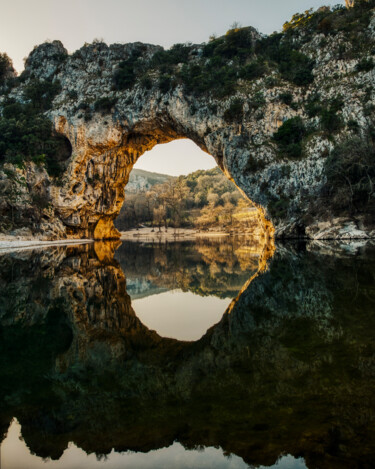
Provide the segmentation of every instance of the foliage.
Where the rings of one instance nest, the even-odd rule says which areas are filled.
[[[367,44],[364,31],[368,25],[370,17],[369,10],[375,6],[375,0],[358,0],[353,8],[347,9],[341,6],[320,8],[316,11],[310,10],[294,15],[292,19],[284,25],[284,32],[256,39],[252,28],[233,27],[223,36],[218,38],[214,37],[200,50],[190,44],[176,44],[168,50],[158,50],[150,59],[143,57],[141,49],[136,49],[129,58],[121,63],[114,75],[114,84],[117,89],[130,89],[139,80],[146,89],[151,89],[153,82],[148,74],[155,77],[161,91],[166,92],[181,84],[186,91],[197,96],[208,94],[220,99],[233,95],[236,91],[240,79],[251,81],[264,77],[268,72],[276,70],[282,78],[300,87],[307,86],[314,81],[314,61],[301,51],[302,46],[317,34],[334,35],[340,32],[347,38],[348,47],[340,44],[338,53],[356,58],[363,52]],[[357,67],[358,72],[372,70],[374,60],[362,58]],[[271,79],[276,79],[274,74]]]
[[[369,10],[375,7],[375,0],[357,0],[352,8],[347,9],[340,4],[333,8],[325,7],[320,8],[315,12],[313,9],[307,10],[303,13],[298,13],[294,15],[290,21],[285,23],[283,29],[285,33],[293,34],[302,31],[308,37],[317,32],[328,34],[337,34],[338,32],[351,33],[361,32],[368,26],[370,19]]]
[[[276,219],[277,218],[284,218],[287,214],[288,209],[290,204],[290,200],[286,196],[282,196],[278,198],[271,198],[271,199],[267,207],[270,214],[272,218]]]
[[[30,101],[33,108],[38,111],[42,112],[50,109],[52,105],[52,102],[55,97],[61,90],[61,85],[59,81],[53,81],[47,80],[43,81],[39,80],[33,80],[25,87],[24,94],[25,98]]]
[[[246,57],[247,57],[253,53],[253,40],[250,28],[235,28],[228,30],[225,36],[217,39],[210,42],[204,47],[203,52],[204,57],[217,58],[228,60],[233,59],[238,59],[242,64]]]
[[[203,228],[214,226],[231,227],[235,221],[232,216],[237,211],[246,211],[249,206],[247,202],[241,205],[241,195],[235,186],[224,176],[219,168],[206,171],[197,171],[186,176],[169,179],[164,183],[154,185],[148,190],[135,193],[126,193],[125,202],[116,223],[119,229],[126,229],[135,227],[142,223],[161,228],[162,225],[166,227],[197,226]]]
[[[9,69],[12,69],[12,62],[11,60],[6,53],[0,53],[0,85],[2,85],[6,77],[7,73]]]
[[[370,71],[374,68],[375,64],[372,58],[362,58],[358,63],[356,66],[356,71],[361,72],[366,72]]]
[[[243,116],[243,100],[239,98],[235,98],[235,99],[231,101],[229,108],[225,110],[224,115],[224,120],[229,123],[235,122],[239,122],[242,120]]]
[[[326,109],[322,109],[321,116],[320,121],[322,129],[330,134],[338,131],[342,127],[343,123],[341,116],[338,115],[334,109],[330,108]]]
[[[354,132],[357,133],[360,127],[358,121],[354,120],[355,119],[351,119],[347,121],[347,126],[349,130]]]
[[[330,134],[339,131],[343,125],[343,121],[340,115],[337,114],[338,111],[341,110],[344,104],[342,97],[338,96],[330,101],[327,108],[322,107],[320,113],[320,121],[322,129]]]
[[[167,75],[162,75],[159,80],[159,88],[162,93],[166,93],[171,90],[172,80],[171,76]]]
[[[305,105],[305,110],[307,114],[310,118],[318,116],[321,112],[323,108],[323,106],[320,100],[320,94],[316,93],[309,96],[308,100]]]
[[[116,103],[118,98],[114,98],[104,97],[99,99],[94,103],[94,107],[95,111],[100,111],[103,115],[110,112],[112,108]]]
[[[256,48],[256,52],[266,60],[274,62],[277,66],[282,77],[286,80],[290,81],[298,86],[304,86],[313,82],[314,78],[312,72],[315,63],[308,57],[298,50],[299,45],[283,34],[273,34],[257,42]]]
[[[301,156],[302,152],[302,141],[305,135],[307,134],[305,126],[302,119],[299,116],[286,120],[278,130],[273,136],[273,138],[277,143],[282,153],[286,155],[291,158],[297,158]]]
[[[178,77],[185,86],[186,91],[199,95],[207,93],[211,93],[216,97],[221,98],[234,94],[237,81],[237,73],[236,69],[225,64],[217,64],[213,59],[206,64],[202,65],[196,64],[184,65],[178,75]]]
[[[266,166],[266,163],[261,159],[256,158],[250,155],[247,162],[245,169],[246,171],[251,172],[255,172],[263,170]]]
[[[267,71],[267,67],[264,61],[258,59],[251,62],[243,66],[240,71],[239,76],[244,79],[248,80],[252,80],[263,77]]]
[[[11,220],[13,225],[15,219],[15,207],[18,203],[22,201],[24,194],[23,189],[27,186],[26,182],[25,177],[20,175],[18,172],[13,169],[3,169],[3,171],[6,176],[8,181],[8,185],[4,191],[2,191],[2,196],[11,208]]]
[[[3,105],[2,114],[0,118],[0,162],[7,161],[21,167],[25,161],[31,160],[39,164],[45,164],[50,175],[58,177],[63,169],[61,163],[70,155],[65,137],[54,135],[51,121],[42,113],[51,103],[59,87],[57,83],[45,82],[32,82],[25,90],[25,98],[29,101],[24,104],[11,99],[6,100]]]
[[[113,78],[115,87],[119,90],[123,90],[132,88],[135,84],[137,80],[137,75],[136,73],[139,57],[140,59],[141,53],[139,50],[135,50],[128,59],[121,62],[118,68],[115,73]]]
[[[191,44],[175,44],[168,50],[164,50],[156,52],[152,58],[151,65],[155,67],[159,67],[165,65],[176,65],[182,63],[188,63],[189,56],[191,49]]]
[[[371,132],[368,132],[367,138],[354,137],[336,146],[332,151],[325,164],[325,173],[327,178],[327,182],[324,188],[325,195],[330,198],[331,203],[334,208],[340,210],[348,210],[353,213],[363,212],[375,214],[375,144]]]
[[[293,101],[293,97],[292,93],[288,92],[283,92],[285,93],[280,93],[279,98],[279,99],[282,103],[287,105],[289,106],[291,105]]]

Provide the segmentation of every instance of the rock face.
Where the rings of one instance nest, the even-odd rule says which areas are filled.
[[[317,117],[308,117],[306,101],[318,92],[323,103],[341,96],[344,102],[339,114],[343,123],[355,120],[357,134],[361,137],[374,119],[375,100],[373,89],[375,69],[358,71],[358,62],[371,52],[353,54],[353,59],[342,58],[342,50],[355,47],[345,42],[343,35],[326,36],[321,33],[307,39],[301,34],[301,51],[314,62],[314,81],[307,86],[299,87],[285,80],[274,71],[252,81],[238,78],[235,93],[223,99],[205,95],[198,96],[179,83],[167,89],[160,85],[161,76],[152,69],[152,58],[162,47],[138,43],[124,45],[97,43],[86,45],[70,56],[58,40],[35,48],[26,61],[25,84],[32,80],[59,80],[62,89],[54,100],[52,109],[47,112],[57,131],[68,139],[72,147],[72,153],[59,180],[49,177],[45,171],[30,163],[24,172],[28,182],[28,192],[34,191],[32,181],[38,173],[38,184],[46,187],[49,207],[37,228],[51,237],[79,237],[114,238],[120,236],[112,225],[124,201],[124,189],[133,166],[141,155],[158,144],[182,138],[191,139],[203,150],[213,156],[221,169],[259,209],[259,220],[262,232],[272,236],[275,225],[277,235],[289,237],[300,236],[321,237],[321,230],[315,228],[319,222],[330,223],[334,216],[328,209],[324,215],[311,209],[326,183],[325,160],[335,144],[354,136],[353,130],[346,125],[333,137],[317,130],[304,145],[303,157],[295,159],[280,154],[272,136],[286,120],[298,116],[303,118],[307,126],[317,124]],[[150,73],[146,80],[137,80],[128,90],[114,87],[114,76],[123,63],[136,55]],[[347,226],[353,227],[353,238],[359,229],[371,237],[372,223],[365,216],[345,218]],[[202,45],[190,46],[188,62],[202,61]],[[240,100],[240,119],[228,120],[228,112]],[[370,44],[374,44],[374,18],[364,33]],[[21,101],[24,83],[9,92],[10,97]],[[290,94],[293,105],[285,104],[279,97]],[[251,30],[255,42],[261,36]],[[340,225],[335,232],[340,238],[340,229],[345,227]]]

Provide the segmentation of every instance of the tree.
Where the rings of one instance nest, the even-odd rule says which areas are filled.
[[[161,231],[161,227],[166,218],[166,211],[165,206],[161,205],[158,205],[160,206],[154,208],[153,211],[153,222],[159,229],[159,231]]]
[[[9,76],[13,75],[14,73],[13,65],[11,60],[6,53],[0,53],[0,85],[2,84],[5,79]]]

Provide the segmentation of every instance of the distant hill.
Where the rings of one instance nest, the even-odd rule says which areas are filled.
[[[212,228],[218,228],[229,231],[253,226],[256,212],[250,202],[243,198],[237,188],[222,172],[219,167],[208,170],[199,170],[189,174],[177,177],[141,170],[133,170],[126,188],[126,197],[118,217],[115,222],[115,226],[121,231],[142,226],[159,227],[193,227],[205,230]]]
[[[140,169],[135,168],[131,171],[128,184],[126,185],[125,192],[128,193],[135,193],[144,192],[148,190],[155,185],[162,184],[169,180],[176,179],[174,176],[152,172],[147,171]]]

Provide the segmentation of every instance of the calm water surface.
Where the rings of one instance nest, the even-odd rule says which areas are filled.
[[[375,454],[375,248],[368,246],[350,250],[334,245],[291,244],[265,248],[247,240],[223,240],[163,244],[123,243],[112,256],[116,246],[108,243],[22,252],[0,256],[0,413],[1,465],[2,469],[35,468],[205,468],[372,468]]]

